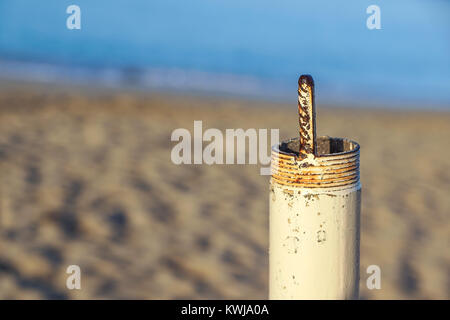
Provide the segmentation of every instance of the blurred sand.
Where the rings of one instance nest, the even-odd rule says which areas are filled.
[[[13,88],[0,92],[0,209],[0,299],[59,298],[79,299],[126,298],[160,299],[171,298],[263,299],[267,297],[268,257],[268,177],[259,175],[259,165],[175,165],[170,161],[171,133],[175,128],[186,128],[193,132],[193,120],[203,120],[203,128],[280,128],[281,139],[297,136],[295,95],[291,106],[257,102],[209,98],[187,98],[159,95],[117,94]],[[363,191],[361,260],[361,299],[450,298],[450,113],[433,113],[330,109],[318,106],[318,134],[355,139],[361,144],[361,168]],[[82,290],[68,290],[65,286],[67,265],[78,264],[82,270]],[[366,289],[366,267],[372,264],[380,265],[382,273],[382,290]]]

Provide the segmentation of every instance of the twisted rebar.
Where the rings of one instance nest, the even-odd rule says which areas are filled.
[[[301,75],[298,81],[298,102],[299,124],[299,134],[300,138],[299,142],[299,159],[305,159],[310,154],[315,155],[316,147],[315,113],[314,92],[314,81],[310,75]]]

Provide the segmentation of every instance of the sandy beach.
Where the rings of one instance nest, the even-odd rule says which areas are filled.
[[[268,217],[269,177],[259,175],[260,165],[174,165],[169,155],[175,143],[170,140],[173,129],[184,128],[192,131],[194,120],[202,120],[204,128],[218,128],[224,132],[228,128],[280,128],[280,139],[296,137],[297,130],[295,89],[291,104],[208,97],[188,97],[160,94],[97,92],[71,89],[50,90],[37,86],[12,86],[0,92],[0,299],[183,299],[266,299],[268,295]],[[360,295],[362,299],[450,299],[450,148],[450,113],[375,109],[349,109],[322,105],[318,102],[318,134],[354,139],[361,144],[362,217],[361,238],[361,270]],[[82,290],[66,289],[66,267],[78,264],[82,270]],[[368,291],[366,268],[370,265],[379,265],[382,273],[382,289]]]

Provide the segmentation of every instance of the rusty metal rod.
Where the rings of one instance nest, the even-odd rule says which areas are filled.
[[[300,141],[299,148],[299,159],[305,159],[310,155],[315,156],[316,146],[316,122],[314,90],[314,83],[313,78],[309,75],[300,75],[298,82],[298,103],[299,125],[299,137]]]

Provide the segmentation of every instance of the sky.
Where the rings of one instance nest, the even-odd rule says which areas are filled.
[[[192,0],[188,1],[160,0],[107,1],[103,0],[47,0],[36,2],[21,0],[1,0],[0,5],[0,76],[51,82],[61,81],[112,86],[134,86],[151,89],[186,90],[289,100],[295,95],[298,75],[305,73],[313,75],[316,85],[316,91],[323,101],[367,105],[378,103],[393,105],[401,104],[427,108],[437,105],[450,109],[450,1],[438,0],[416,0],[376,1],[354,0],[339,1],[331,0],[302,1],[288,0]],[[81,29],[68,29],[66,8],[75,3],[81,10]],[[366,22],[370,15],[366,11],[371,4],[380,7],[380,29],[369,29]]]

